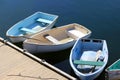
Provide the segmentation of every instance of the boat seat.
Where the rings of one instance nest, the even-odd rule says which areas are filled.
[[[46,19],[38,18],[37,21],[40,22],[51,24],[53,22],[51,21]]]
[[[32,33],[36,33],[36,31],[31,29],[25,28],[24,27],[19,30],[23,31]]]
[[[104,62],[98,61],[100,62],[94,61],[86,61],[78,60],[74,60],[73,64],[74,62],[74,64],[83,65],[87,65],[96,66],[100,66],[104,65]]]
[[[60,40],[61,43],[64,43],[73,41],[74,39],[70,37]]]
[[[36,26],[32,28],[32,30],[37,31],[41,31],[47,27],[41,27],[40,25],[36,25]]]
[[[48,34],[44,35],[44,37],[50,41],[55,44],[61,44],[58,40]]]
[[[80,37],[81,38],[85,36],[85,34],[77,30],[73,29],[71,30],[69,30],[67,31],[69,36],[73,37],[74,38],[79,38]]]

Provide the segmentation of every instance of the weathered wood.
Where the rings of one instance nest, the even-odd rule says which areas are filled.
[[[9,42],[6,41],[1,38],[0,39],[0,80],[37,80],[46,79],[50,79],[50,78],[54,80],[64,80],[75,79],[75,78],[64,72],[55,67],[44,61],[27,52],[22,52],[25,50],[23,50]]]
[[[114,70],[116,71],[107,71],[107,76],[108,74],[107,78],[110,80],[120,80],[120,71],[118,70]]]
[[[120,59],[119,59],[116,61],[107,68],[106,67],[107,78],[110,80],[120,80]]]

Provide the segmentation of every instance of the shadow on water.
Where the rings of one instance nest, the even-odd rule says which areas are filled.
[[[53,64],[53,65],[57,63],[61,62],[69,58],[69,56],[71,48],[57,52],[53,52],[43,53],[35,53],[34,55],[42,59],[43,59],[51,64]]]
[[[23,49],[23,42],[18,42],[20,43],[12,43],[19,47]]]
[[[37,56],[38,58],[43,59],[53,65],[58,63],[64,61],[69,58],[69,55],[72,47],[61,51],[52,52],[42,53],[34,53],[33,55]],[[24,49],[23,48],[23,42],[19,42],[17,43],[13,43],[20,48]],[[57,26],[52,27],[54,28]]]

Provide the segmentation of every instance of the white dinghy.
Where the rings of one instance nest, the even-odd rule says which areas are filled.
[[[75,42],[78,38],[87,38],[91,35],[91,31],[83,26],[75,23],[67,25],[63,26],[59,26],[61,27],[54,28],[50,30],[45,31],[41,33],[36,34],[25,40],[23,44],[23,48],[27,50],[29,52],[33,53],[46,52],[50,52],[63,50],[68,48],[72,47]]]

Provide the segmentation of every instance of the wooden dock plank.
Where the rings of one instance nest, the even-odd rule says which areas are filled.
[[[0,80],[39,80],[53,78],[53,80],[63,80],[76,79],[74,78],[73,77],[69,75],[67,76],[63,74],[62,76],[60,72],[59,74],[58,72],[51,69],[42,64],[39,63],[39,60],[38,62],[24,54],[18,50],[15,49],[11,47],[7,44],[4,44],[1,40],[0,43]]]

